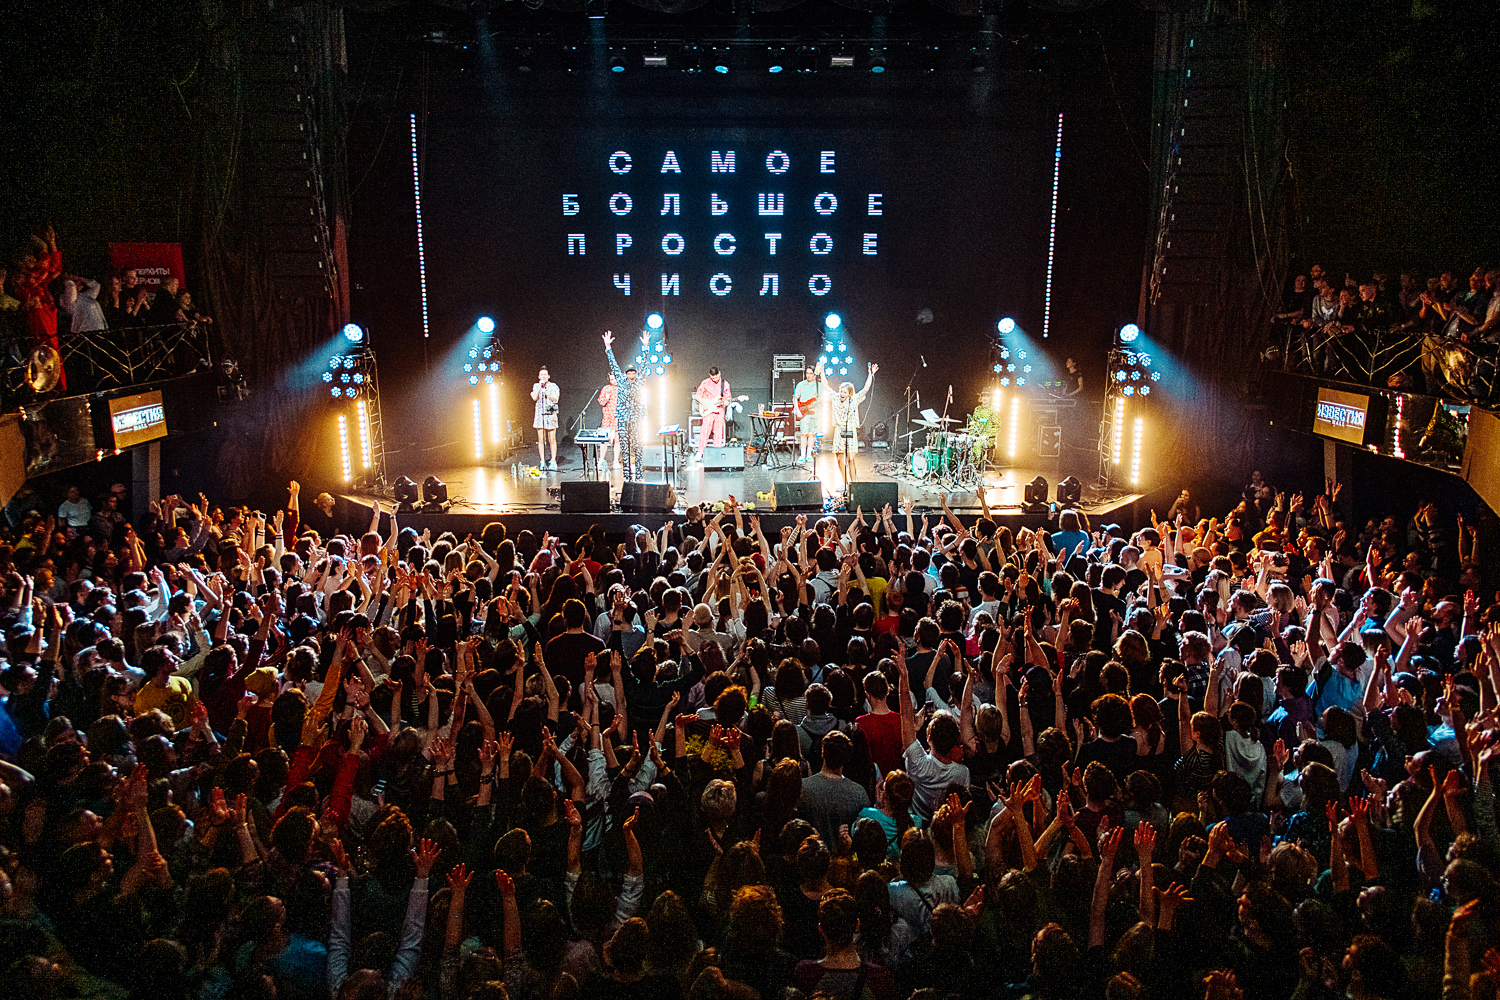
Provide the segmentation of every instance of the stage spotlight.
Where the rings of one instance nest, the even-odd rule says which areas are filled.
[[[841,326],[842,322],[840,315],[836,313],[830,313],[825,318],[824,323],[827,330],[836,330]]]
[[[423,502],[427,504],[443,504],[448,502],[448,489],[446,484],[435,476],[429,476],[423,481],[421,491]]]
[[[816,49],[810,46],[800,46],[795,50],[793,58],[793,67],[798,74],[813,73],[816,69]]]
[[[622,73],[626,70],[625,61],[622,55],[615,54],[610,57],[609,64],[609,68],[612,73]]]
[[[1118,334],[1120,343],[1125,344],[1130,344],[1137,340],[1141,333],[1139,326],[1134,323],[1128,323],[1120,327]]]
[[[853,55],[844,53],[839,53],[831,56],[830,61],[830,67],[836,69],[840,68],[851,69],[854,67],[854,59]]]
[[[410,513],[414,508],[419,496],[418,483],[403,475],[393,485],[394,497],[398,505],[400,512]]]
[[[1081,502],[1081,483],[1074,477],[1070,475],[1056,485],[1056,499],[1059,504],[1075,506]]]
[[[1004,317],[997,322],[997,331],[1003,335],[1008,335],[1014,332],[1016,328],[1016,324],[1013,318],[1009,317]]]
[[[653,52],[643,56],[643,66],[650,68],[667,68],[668,61],[666,56],[657,52]]]
[[[1024,487],[1021,509],[1023,514],[1045,514],[1048,510],[1048,483],[1045,477],[1039,475]]]
[[[886,53],[884,48],[874,48],[871,52],[871,59],[869,69],[870,72],[876,74],[883,74],[887,70]]]
[[[785,54],[785,50],[780,47],[772,46],[768,48],[768,57],[767,72],[774,74],[778,74],[784,71],[786,67]]]
[[[359,344],[364,340],[365,332],[359,325],[351,322],[345,325],[342,330],[344,336],[351,344]]]
[[[730,67],[730,53],[728,47],[714,47],[711,52],[711,65],[714,72],[722,74],[728,74]]]
[[[496,327],[495,321],[490,316],[480,316],[476,321],[476,327],[481,333],[488,334],[493,333]]]
[[[646,317],[646,327],[653,332],[661,330],[664,324],[664,317],[659,313],[652,313]]]

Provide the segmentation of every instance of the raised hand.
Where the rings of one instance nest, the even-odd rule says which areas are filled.
[[[417,878],[424,879],[429,877],[432,869],[441,855],[441,851],[435,843],[431,840],[423,838],[416,849],[412,850],[411,856],[415,865]]]
[[[1154,853],[1156,841],[1156,830],[1149,822],[1142,821],[1136,828],[1134,836],[1134,846],[1142,864],[1147,864]]]
[[[465,864],[461,861],[447,874],[447,883],[451,893],[455,897],[462,898],[465,894],[472,877]]]

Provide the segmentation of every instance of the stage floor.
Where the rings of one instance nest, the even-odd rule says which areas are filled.
[[[559,448],[558,472],[538,472],[534,449],[514,453],[502,462],[405,472],[417,481],[434,474],[447,484],[452,514],[495,515],[540,513],[561,510],[558,489],[562,482],[599,479],[583,466],[577,447]],[[827,510],[843,510],[844,484],[831,454],[818,457],[815,467],[748,465],[743,471],[708,470],[690,463],[671,478],[680,511],[690,504],[706,505],[726,501],[732,496],[761,510],[769,510],[775,482],[821,480]],[[1049,500],[1055,497],[1056,483],[1070,473],[1083,482],[1083,510],[1095,522],[1142,500],[1144,494],[1099,489],[1095,484],[1097,470],[1091,460],[1089,468],[1063,468],[1056,464],[991,468],[983,478],[984,498],[995,515],[1019,515],[1025,485],[1039,475],[1047,479]],[[921,481],[891,460],[889,451],[862,452],[858,458],[856,482],[895,481],[901,501],[911,500],[917,510],[938,510],[944,495],[953,510],[973,514],[981,509],[977,484]],[[623,479],[619,468],[608,470],[612,506],[617,504]],[[669,481],[659,469],[648,469],[642,481],[655,484]],[[368,504],[368,498],[350,494],[348,499]]]

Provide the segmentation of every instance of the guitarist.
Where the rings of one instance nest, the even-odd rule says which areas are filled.
[[[800,444],[797,465],[804,465],[812,460],[819,421],[817,410],[821,393],[819,378],[820,370],[810,366],[806,368],[804,380],[799,381],[794,388],[794,401],[796,410],[797,432]]]
[[[715,447],[722,447],[725,439],[725,408],[733,398],[728,381],[723,379],[717,367],[710,367],[708,377],[701,382],[694,393],[702,420],[695,448],[695,461],[702,461],[706,445],[711,443]]]

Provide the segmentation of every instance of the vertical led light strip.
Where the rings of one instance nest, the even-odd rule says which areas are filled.
[[[361,460],[361,469],[368,470],[372,465],[372,453],[369,414],[366,401],[362,399],[357,402],[356,406]]]
[[[1135,486],[1139,485],[1142,448],[1143,440],[1143,418],[1138,416],[1134,418],[1132,452],[1132,459],[1130,469],[1130,485]]]
[[[350,482],[352,478],[352,470],[349,438],[346,415],[341,412],[338,416],[338,427],[340,443],[340,452],[343,482]]]
[[[484,443],[481,408],[481,401],[477,397],[472,400],[472,418],[475,454],[476,460],[481,460],[484,455]]]
[[[1404,420],[1404,396],[1398,393],[1396,397],[1396,415],[1393,453],[1395,458],[1405,459],[1402,438],[1402,428]]]
[[[1042,335],[1044,339],[1049,337],[1051,296],[1053,281],[1053,273],[1061,156],[1063,123],[1063,113],[1059,111],[1054,161],[1054,169],[1049,237],[1049,245],[1046,278]]]
[[[491,444],[498,446],[501,442],[502,436],[502,422],[499,403],[499,386],[495,383],[490,383],[488,388],[490,411],[491,437]]]
[[[667,380],[664,374],[659,379],[660,405],[660,421],[659,426],[663,427],[667,425],[667,406],[668,402],[667,385]]]
[[[1008,428],[1007,451],[1007,457],[1012,458],[1016,457],[1018,431],[1020,412],[1020,396],[1018,392],[1011,397],[1010,419]]]
[[[430,337],[427,279],[425,269],[425,253],[419,171],[418,164],[417,115],[413,112],[410,117],[412,169],[413,176],[416,225],[418,249],[422,316],[424,339]],[[1049,265],[1049,290],[1050,288],[1050,263]]]
[[[1115,401],[1113,425],[1114,423],[1113,444],[1111,451],[1112,464],[1119,465],[1122,457],[1123,429],[1125,404],[1123,396],[1116,396]]]

